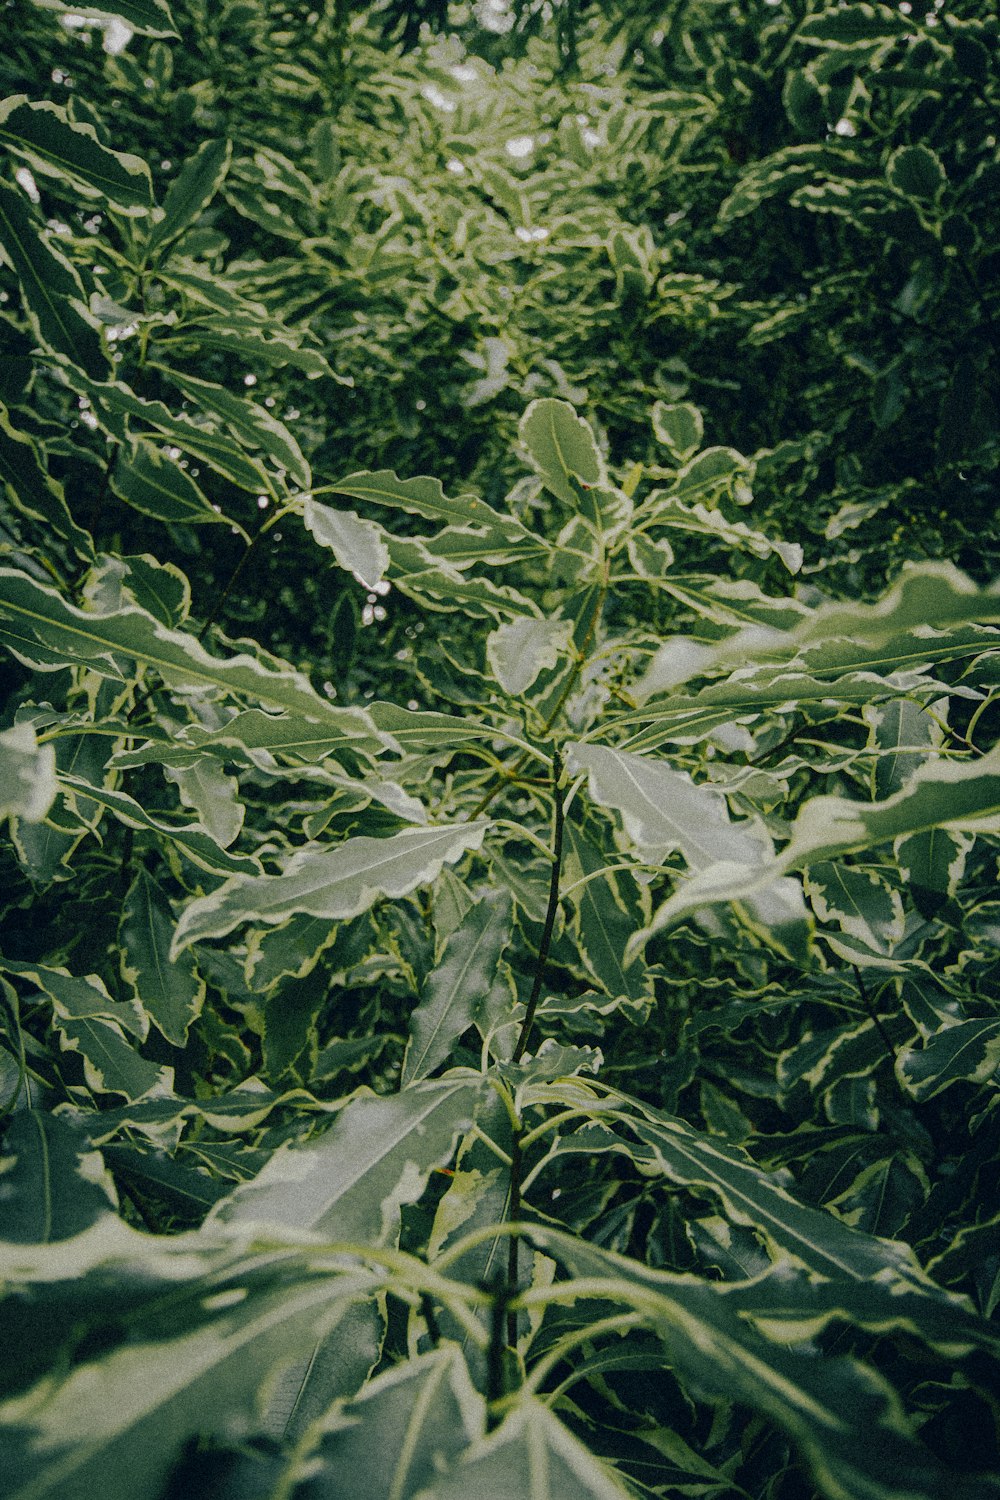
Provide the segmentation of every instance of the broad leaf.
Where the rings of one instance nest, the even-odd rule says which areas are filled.
[[[278,1151],[254,1181],[236,1189],[214,1212],[214,1218],[226,1224],[275,1224],[316,1231],[333,1240],[371,1244],[393,1242],[398,1236],[401,1206],[419,1197],[431,1169],[449,1158],[458,1133],[469,1125],[481,1084],[478,1078],[467,1076],[420,1084],[392,1096],[359,1095],[342,1110],[332,1128],[307,1145]]]

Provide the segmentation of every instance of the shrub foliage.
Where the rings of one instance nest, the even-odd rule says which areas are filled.
[[[995,9],[794,2],[472,6],[123,0],[90,7],[8,0],[0,181],[0,620],[5,696],[0,743],[0,1045],[3,1472],[10,1500],[438,1500],[495,1495],[984,1500],[997,1495],[1000,1095],[997,467],[997,24]]]

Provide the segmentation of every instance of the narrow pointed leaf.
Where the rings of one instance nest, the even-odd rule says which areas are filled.
[[[469,1123],[482,1084],[478,1078],[468,1076],[421,1084],[390,1096],[360,1095],[342,1110],[330,1130],[307,1145],[278,1150],[255,1180],[239,1188],[218,1206],[213,1217],[224,1223],[268,1223],[314,1230],[336,1240],[364,1243],[393,1243],[398,1235],[401,1205],[414,1201],[423,1190],[430,1170],[450,1157],[456,1137]]]
[[[446,941],[441,961],[428,977],[419,1002],[410,1017],[410,1038],[404,1058],[401,1083],[405,1086],[426,1077],[448,1057],[456,1041],[471,1026],[484,1020],[491,1008],[489,998],[497,983],[497,965],[511,937],[512,902],[509,893],[501,888],[478,901]]]
[[[336,921],[358,915],[382,895],[398,897],[434,880],[444,864],[454,862],[466,852],[479,847],[488,824],[487,819],[463,824],[412,828],[383,839],[362,836],[350,839],[332,848],[305,848],[291,856],[280,875],[232,878],[210,895],[190,903],[182,915],[174,940],[174,954],[196,941],[222,936],[250,920],[272,926],[299,912]]]
[[[132,446],[128,456],[118,462],[111,475],[111,487],[126,503],[142,513],[163,521],[190,524],[229,524],[225,516],[213,509],[207,497],[185,468],[153,444],[139,438]]]
[[[184,1046],[190,1025],[200,1012],[206,991],[205,981],[200,976],[192,956],[186,951],[171,963],[169,951],[175,923],[166,895],[148,872],[141,869],[124,900],[119,936],[123,977],[137,1003],[165,1038],[176,1046]]]
[[[163,204],[163,216],[153,226],[148,243],[149,253],[155,254],[190,227],[212,200],[225,177],[231,157],[231,145],[227,140],[204,141],[196,152],[184,164],[169,188]]]
[[[97,324],[87,308],[85,292],[77,271],[53,243],[51,236],[42,228],[23,191],[0,180],[0,253],[11,267],[21,287],[26,313],[33,333],[43,347],[77,362],[93,379],[101,379],[110,369]]]
[[[0,107],[0,142],[17,155],[26,157],[35,173],[59,178],[88,198],[99,197],[125,212],[149,210],[153,201],[151,176],[147,164],[134,154],[112,151],[100,144],[93,125],[69,121],[65,109],[48,101],[29,102],[26,96],[15,96],[4,101]]]

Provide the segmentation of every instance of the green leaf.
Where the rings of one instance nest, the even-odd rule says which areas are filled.
[[[148,241],[148,255],[154,256],[192,225],[215,196],[228,170],[232,152],[231,144],[225,140],[203,141],[198,149],[184,164],[171,185],[164,200],[162,217],[153,224]]]
[[[874,949],[885,951],[903,936],[903,914],[898,894],[880,880],[873,871],[830,862],[820,862],[810,867],[805,887],[813,908],[822,921],[835,921],[842,931]]]
[[[872,710],[866,715],[872,725],[871,744],[879,751],[874,770],[874,797],[883,799],[900,790],[908,778],[924,760],[940,735],[935,723],[919,704],[907,699],[897,699]]]
[[[68,357],[96,380],[108,373],[109,361],[100,337],[100,325],[88,310],[85,290],[76,269],[55,245],[52,237],[41,225],[22,191],[0,180],[0,251],[13,271],[21,287],[26,314],[33,333],[42,347]]]
[[[700,870],[722,859],[740,859],[752,864],[768,858],[772,842],[763,827],[748,819],[734,824],[730,819],[724,794],[711,786],[699,785],[664,761],[605,746],[577,743],[567,753],[571,769],[587,772],[590,795],[596,803],[621,811],[626,831],[645,859],[658,863],[678,848],[692,867]]]
[[[252,401],[245,395],[236,395],[217,384],[162,365],[156,365],[163,375],[178,388],[197,409],[212,412],[224,422],[241,444],[251,449],[260,449],[282,469],[286,470],[293,483],[304,490],[311,485],[311,471],[296,440],[288,429],[266,407]]]
[[[46,9],[68,11],[87,19],[101,20],[123,19],[138,34],[155,37],[180,37],[166,0],[108,0],[108,4],[68,3],[64,0],[32,0],[33,4]]]
[[[9,499],[16,509],[41,524],[45,533],[52,533],[66,541],[77,555],[87,560],[93,559],[93,542],[88,532],[75,523],[66,504],[63,486],[47,473],[38,447],[28,434],[17,429],[11,422],[5,408],[0,404],[0,480]]]
[[[206,992],[205,982],[199,975],[193,957],[185,952],[172,962],[168,955],[175,924],[167,896],[146,870],[141,869],[125,897],[119,929],[122,976],[135,1001],[167,1040],[177,1047],[184,1046],[190,1026],[200,1012]]]
[[[929,1099],[958,1082],[982,1083],[992,1079],[1000,1065],[1000,1021],[971,1020],[948,1026],[926,1039],[921,1048],[905,1048],[898,1054],[896,1072],[903,1087],[918,1101]]]
[[[484,1430],[485,1402],[473,1386],[460,1351],[453,1345],[447,1345],[384,1371],[337,1415],[335,1430],[323,1439],[317,1456],[323,1468],[309,1489],[314,1500],[409,1500],[435,1479]]]
[[[580,950],[589,970],[610,996],[639,1000],[649,991],[648,967],[639,958],[626,966],[622,956],[629,936],[643,921],[638,886],[630,871],[600,873],[614,858],[616,851],[598,848],[571,819],[565,826],[564,889],[585,880],[566,899],[572,900],[577,910],[576,935]]]
[[[726,859],[706,868],[684,884],[658,909],[649,928],[634,937],[631,951],[636,951],[653,934],[678,921],[698,907],[718,901],[742,900],[789,871],[936,827],[962,832],[1000,832],[1000,748],[979,759],[971,762],[932,760],[921,765],[902,790],[883,802],[867,804],[836,797],[818,797],[804,803],[792,826],[789,842],[778,856],[753,869],[748,863]]]
[[[480,1078],[468,1075],[415,1085],[394,1096],[357,1095],[339,1114],[331,1129],[307,1145],[278,1150],[255,1180],[238,1188],[215,1209],[213,1219],[225,1223],[287,1225],[298,1230],[310,1229],[342,1242],[393,1243],[398,1235],[402,1205],[418,1199],[431,1169],[449,1159],[457,1134],[468,1126],[481,1086]]]
[[[385,1317],[378,1298],[352,1304],[333,1330],[315,1343],[307,1360],[297,1363],[283,1377],[266,1414],[265,1430],[287,1443],[295,1443],[304,1437],[311,1424],[326,1417],[334,1403],[356,1394],[379,1359],[385,1331]]]
[[[134,154],[112,151],[100,144],[93,126],[85,122],[70,122],[64,108],[47,101],[29,102],[25,95],[5,99],[0,106],[0,141],[17,155],[26,158],[36,173],[61,179],[85,198],[101,198],[124,212],[144,212],[153,205],[152,182],[147,164]]]
[[[666,446],[673,458],[683,464],[696,453],[702,443],[704,427],[702,414],[698,408],[689,403],[669,403],[656,401],[652,410],[652,422],[654,434],[659,442]]]
[[[567,655],[573,630],[573,621],[557,619],[537,619],[522,617],[502,624],[490,633],[486,642],[487,661],[504,691],[514,697],[519,697],[529,689],[543,670],[556,667]]]
[[[468,1500],[472,1496],[517,1496],[519,1500],[627,1500],[633,1492],[574,1435],[542,1401],[527,1397],[521,1399],[496,1432],[474,1444],[445,1473],[420,1491],[416,1500]]]
[[[934,151],[922,144],[899,147],[890,157],[887,167],[887,175],[890,185],[905,195],[923,200],[934,200],[946,184],[946,175],[943,165]]]
[[[261,869],[257,857],[229,853],[199,824],[190,825],[174,824],[149,814],[140,803],[125,793],[110,787],[98,786],[80,777],[59,773],[59,786],[72,803],[96,804],[97,808],[109,812],[127,827],[147,829],[166,839],[186,854],[196,867],[215,875],[256,874]]]
[[[0,1164],[0,1200],[3,1206],[1,1239],[8,1242],[45,1244],[70,1238],[86,1229],[117,1206],[114,1192],[99,1154],[86,1148],[78,1134],[59,1117],[36,1109],[25,1109],[14,1115],[6,1127]]]
[[[797,573],[802,566],[803,554],[801,545],[771,538],[742,522],[729,520],[722,511],[697,503],[686,502],[673,493],[654,491],[646,500],[638,515],[643,518],[676,530],[692,532],[710,537],[730,548],[745,551],[762,560],[776,554],[790,573]]]
[[[55,749],[51,744],[38,744],[34,726],[25,721],[0,732],[0,819],[13,815],[32,823],[38,823],[46,816],[57,794]]]
[[[386,738],[372,728],[363,711],[339,709],[317,694],[303,674],[261,653],[251,656],[246,650],[228,658],[213,657],[191,635],[168,629],[141,609],[124,609],[101,615],[76,609],[57,592],[15,570],[0,569],[0,638],[19,658],[47,672],[75,662],[116,681],[126,681],[126,664],[156,670],[167,683],[180,689],[213,688],[274,708],[289,710],[294,720],[276,720],[276,734],[302,733],[302,718],[339,738],[346,735],[363,751],[366,742],[384,746]]]
[[[440,480],[429,477],[400,478],[391,470],[352,473],[329,487],[335,492],[374,504],[382,505],[450,525],[473,528],[499,546],[522,539],[530,534],[514,517],[500,514],[475,495],[463,494],[453,499],[445,495]]]
[[[98,976],[75,977],[65,969],[21,962],[0,957],[0,970],[29,980],[52,1003],[53,1023],[61,1035],[64,1050],[80,1054],[87,1085],[98,1092],[122,1094],[130,1103],[152,1093],[166,1093],[172,1086],[172,1070],[140,1057],[134,1045],[146,1035],[146,1019],[133,1003],[113,1001]]]
[[[530,403],[519,424],[519,436],[527,456],[547,487],[555,496],[576,509],[579,504],[581,487],[589,488],[606,482],[604,465],[590,425],[579,416],[568,402],[551,398],[539,398]]]
[[[0,1416],[7,1426],[4,1457],[8,1500],[93,1500],[160,1500],[170,1467],[185,1442],[201,1433],[222,1435],[236,1424],[255,1419],[258,1392],[275,1369],[298,1354],[304,1342],[333,1330],[365,1285],[363,1279],[330,1275],[277,1288],[241,1284],[237,1274],[223,1292],[207,1277],[191,1289],[210,1304],[217,1295],[219,1310],[209,1317],[196,1304],[187,1317],[201,1313],[194,1328],[162,1326],[155,1341],[125,1344],[104,1358],[82,1363],[49,1391],[40,1404],[36,1391],[4,1403]]]
[[[179,766],[163,765],[165,778],[176,785],[182,804],[195,812],[202,827],[221,848],[226,849],[236,840],[242,828],[246,809],[238,799],[238,783],[234,777],[225,775],[220,761],[209,753],[197,757],[191,764]]]
[[[796,38],[799,42],[836,48],[854,48],[860,44],[889,43],[907,28],[906,17],[886,4],[860,3],[854,0],[850,4],[834,9],[829,9],[807,17],[797,29]]]
[[[974,841],[970,835],[954,833],[938,827],[923,832],[899,838],[894,842],[894,854],[902,877],[918,911],[927,918],[934,916],[947,899],[955,896],[966,865],[966,859]]]
[[[510,1009],[510,991],[497,973],[499,960],[511,938],[512,901],[508,892],[500,888],[476,902],[446,941],[441,959],[426,979],[419,1002],[410,1017],[410,1037],[404,1057],[401,1082],[404,1087],[428,1076],[448,1057],[456,1041],[474,1024],[485,1034],[497,1004],[491,999],[498,989],[501,1006],[505,998]]]
[[[143,399],[122,382],[99,383],[88,379],[78,367],[64,360],[58,366],[60,374],[70,388],[90,400],[94,415],[106,432],[119,443],[130,444],[137,436],[152,440],[152,434],[144,430],[138,433],[131,430],[124,419],[129,416],[147,424],[187,455],[203,462],[237,487],[255,494],[262,491],[275,496],[274,480],[262,463],[247,453],[232,437],[173,413],[161,401]]]
[[[466,578],[461,570],[436,555],[418,538],[406,538],[386,535],[391,562],[391,575],[394,586],[426,608],[449,611],[456,609],[475,618],[522,616],[539,617],[541,611],[534,602],[511,586],[494,584],[489,578]]]
[[[389,565],[390,554],[380,527],[350,511],[339,511],[306,497],[303,516],[306,528],[319,544],[333,551],[339,566],[350,573],[369,590],[382,579]]]
[[[185,468],[147,440],[136,438],[111,472],[110,485],[118,496],[137,511],[160,520],[191,525],[208,524],[232,524],[228,518],[213,508],[207,497]]]
[[[295,913],[304,913],[334,921],[356,916],[370,907],[381,894],[397,898],[435,879],[444,864],[453,862],[480,845],[489,820],[461,824],[410,828],[385,838],[354,837],[332,848],[306,847],[291,855],[279,875],[233,877],[208,896],[192,901],[183,912],[173,941],[175,955],[193,942],[224,935],[249,921],[275,925]]]

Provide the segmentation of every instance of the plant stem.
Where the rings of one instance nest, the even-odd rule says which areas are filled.
[[[483,1289],[491,1294],[490,1315],[490,1338],[486,1353],[486,1376],[487,1430],[491,1431],[500,1423],[495,1409],[504,1393],[504,1328],[509,1297],[509,1290],[502,1272],[498,1272],[494,1280]]]
[[[511,1166],[510,1171],[509,1222],[515,1223],[520,1219],[523,1163],[522,1142],[522,1128],[519,1124],[512,1132]],[[512,1297],[518,1294],[519,1268],[519,1237],[512,1233],[508,1243],[507,1286],[508,1296]],[[506,1342],[511,1349],[516,1348],[518,1318],[517,1313],[508,1307],[506,1317]]]
[[[525,1015],[512,1057],[514,1063],[519,1062],[525,1050],[533,1023],[542,986],[544,970],[551,942],[558,905],[564,828],[561,780],[562,776],[562,761],[558,750],[553,749],[552,778],[554,802],[552,861],[548,902],[542,936],[535,962],[534,980]]]
[[[861,998],[867,1011],[885,1046],[888,1056],[894,1065],[896,1061],[896,1050],[870,996],[859,967],[855,964],[852,968]]]

